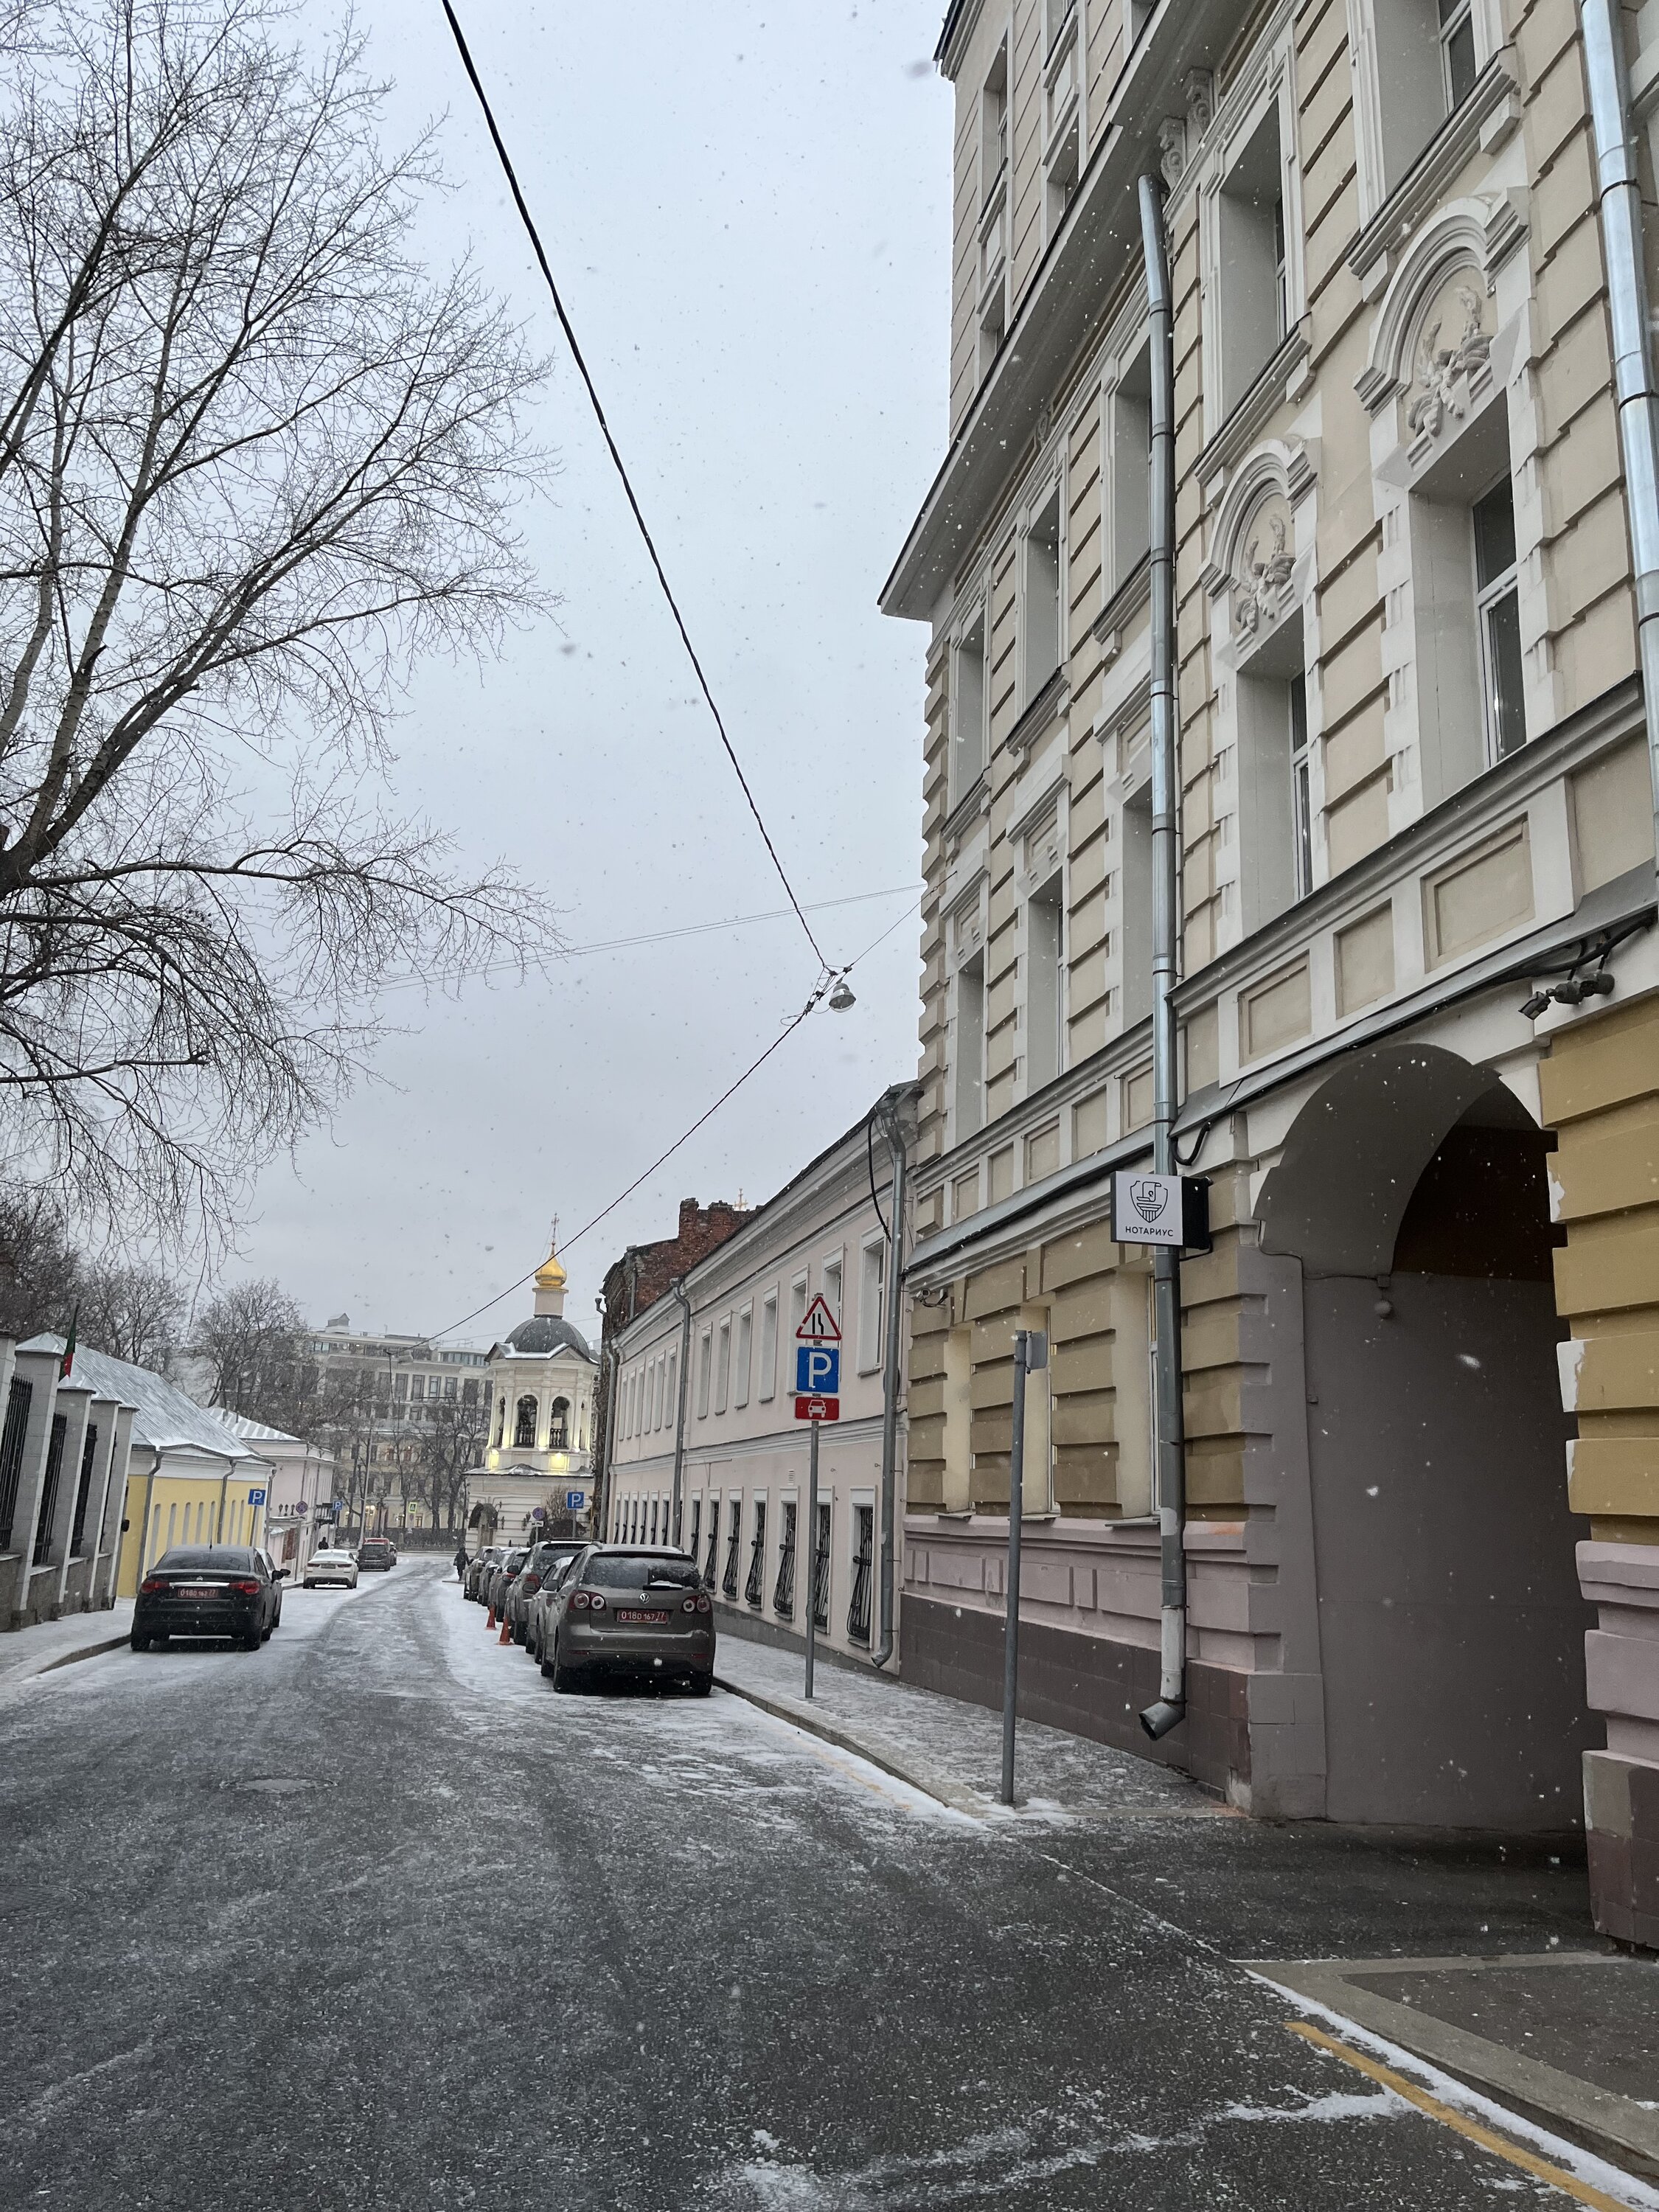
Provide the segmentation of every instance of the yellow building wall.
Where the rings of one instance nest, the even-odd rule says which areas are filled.
[[[1593,1540],[1659,1544],[1659,992],[1561,1030],[1540,1070],[1544,1120],[1558,1133],[1558,1151],[1551,1164],[1553,1211],[1566,1230],[1566,1245],[1555,1255],[1557,1304],[1573,1336],[1565,1370],[1566,1401],[1577,1413],[1580,1434],[1571,1449],[1570,1497],[1574,1511],[1590,1516]]]
[[[248,1504],[248,1489],[263,1486],[255,1477],[232,1476],[228,1486],[222,1476],[168,1474],[164,1469],[152,1480],[145,1471],[129,1474],[122,1516],[125,1526],[116,1586],[117,1597],[135,1597],[143,1566],[147,1569],[170,1546],[222,1541],[228,1544],[264,1545],[265,1509]],[[222,1498],[224,1509],[224,1530],[220,1534]]]

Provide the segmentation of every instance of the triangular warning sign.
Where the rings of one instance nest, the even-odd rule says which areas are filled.
[[[823,1296],[819,1294],[813,1297],[797,1331],[797,1340],[814,1342],[841,1341],[841,1331]]]

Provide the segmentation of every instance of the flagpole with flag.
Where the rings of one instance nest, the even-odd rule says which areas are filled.
[[[79,1304],[77,1300],[72,1313],[67,1340],[60,1363],[60,1380],[67,1379],[71,1376],[76,1346]]]

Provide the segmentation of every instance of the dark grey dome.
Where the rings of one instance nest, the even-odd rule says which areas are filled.
[[[558,1316],[536,1315],[517,1326],[505,1340],[513,1350],[526,1353],[549,1353],[568,1348],[589,1361],[593,1357],[586,1340],[575,1328]]]

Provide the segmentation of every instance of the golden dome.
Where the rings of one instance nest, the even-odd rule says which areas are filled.
[[[550,1250],[548,1258],[536,1272],[533,1279],[534,1285],[539,1291],[562,1290],[568,1285],[568,1276],[557,1257],[556,1250]]]

